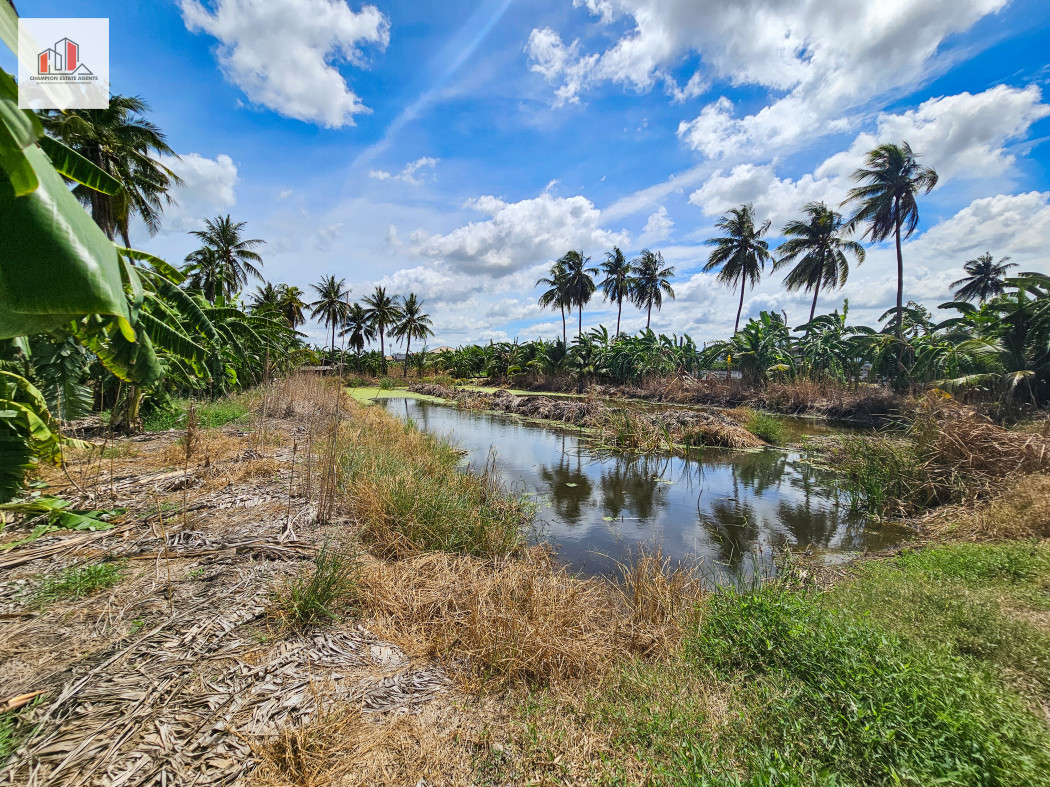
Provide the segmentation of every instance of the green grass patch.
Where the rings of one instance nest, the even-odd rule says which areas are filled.
[[[212,401],[197,401],[193,403],[196,413],[198,428],[217,428],[241,420],[250,412],[242,397],[235,395]],[[185,400],[175,400],[170,408],[153,410],[143,419],[143,429],[151,432],[185,428],[191,401]]]
[[[781,445],[786,442],[787,430],[782,419],[775,415],[757,410],[750,410],[744,425],[749,432],[772,445]]]
[[[39,604],[66,599],[78,599],[113,586],[123,579],[126,569],[123,564],[113,563],[100,563],[91,565],[67,569],[55,577],[46,579],[39,587],[34,595],[34,600]]]
[[[972,663],[975,669],[995,674],[1025,695],[1050,701],[1050,633],[1024,619],[1024,611],[1050,609],[1050,548],[1044,544],[1010,543],[999,545],[960,544],[905,553],[890,560],[865,564],[855,579],[834,589],[830,598],[856,616],[868,618],[916,643],[935,643],[937,647]]]
[[[846,611],[832,609],[817,595],[791,591],[776,582],[754,590],[722,593],[711,600],[687,647],[698,669],[711,670],[719,679],[740,681],[736,713],[717,740],[689,742],[665,771],[666,784],[847,784],[864,785],[933,784],[976,785],[1045,783],[1050,769],[1050,737],[1044,724],[991,676],[934,642],[922,646]]]
[[[362,537],[379,555],[394,556],[437,550],[490,557],[501,556],[518,550],[524,543],[525,528],[530,524],[534,507],[522,496],[507,493],[491,465],[481,472],[465,472],[460,466],[461,454],[446,441],[420,431],[377,409],[366,408],[361,415],[363,429],[360,438],[343,452],[341,473],[346,497],[363,528]]]
[[[293,578],[277,592],[276,603],[284,618],[297,627],[314,625],[338,619],[338,611],[352,603],[357,586],[358,563],[354,556],[342,552],[327,543],[320,548],[315,558],[313,567]]]

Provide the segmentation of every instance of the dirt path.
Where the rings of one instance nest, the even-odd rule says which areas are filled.
[[[436,666],[415,660],[356,621],[298,633],[272,615],[273,590],[309,565],[320,543],[352,533],[352,524],[337,517],[323,525],[316,523],[325,415],[314,403],[292,401],[280,406],[280,417],[253,415],[247,424],[197,433],[193,453],[187,460],[184,430],[110,442],[101,462],[97,455],[69,462],[72,479],[91,496],[79,506],[128,509],[115,529],[98,533],[56,533],[0,555],[0,698],[43,691],[36,705],[21,713],[23,731],[30,730],[0,774],[0,783],[15,785],[121,785],[174,784],[214,785],[242,783],[262,762],[271,776],[283,736],[334,712],[357,719],[358,738],[377,738],[394,718],[418,713],[437,699],[445,710],[456,697],[448,679]],[[83,567],[102,563],[120,568],[120,582],[80,599],[40,600],[40,588]],[[61,473],[48,472],[46,493],[74,499],[80,493]],[[350,774],[350,783],[376,783],[369,766]],[[26,535],[16,525],[3,534],[7,540]]]

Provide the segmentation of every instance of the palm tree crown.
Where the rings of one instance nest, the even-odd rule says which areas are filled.
[[[901,243],[915,231],[919,220],[916,198],[917,193],[929,193],[938,183],[938,175],[933,169],[921,166],[907,141],[899,145],[883,144],[868,153],[863,167],[856,170],[851,177],[855,182],[862,184],[848,191],[846,202],[855,202],[859,205],[847,224],[850,231],[862,224],[868,225],[864,233],[873,242],[881,242],[894,235],[896,248],[898,280],[895,323],[898,338],[902,338],[903,322],[903,263]]]
[[[579,316],[578,336],[582,338],[582,310],[597,288],[592,277],[598,273],[598,269],[593,267],[586,267],[591,257],[586,257],[579,251],[573,250],[566,253],[559,261],[563,266],[565,272],[564,276],[565,296],[569,305],[577,307]]]
[[[616,330],[615,336],[619,336],[623,300],[631,298],[631,283],[634,270],[633,264],[627,260],[620,249],[614,246],[612,251],[606,253],[606,260],[601,265],[601,269],[605,276],[604,280],[600,282],[600,286],[607,300],[616,302],[618,308]]]
[[[384,287],[377,286],[373,294],[364,298],[363,302],[367,306],[366,313],[369,320],[379,335],[385,369],[385,334],[387,329],[396,325],[402,316],[398,296],[388,297]]]
[[[167,190],[183,183],[172,170],[160,162],[159,156],[177,157],[159,127],[144,118],[150,107],[142,98],[114,95],[105,109],[49,110],[40,116],[46,131],[119,181],[123,187],[117,194],[107,195],[82,185],[75,186],[73,192],[82,203],[90,207],[93,220],[112,240],[118,232],[129,247],[129,222],[136,213],[142,219],[151,235],[159,230],[163,206],[174,202]]]
[[[1010,257],[1003,257],[996,263],[990,252],[986,253],[964,263],[964,271],[969,275],[952,283],[951,287],[956,288],[954,296],[957,300],[970,301],[976,299],[982,303],[1004,293],[1004,280],[1007,269],[1018,267],[1012,263],[1006,264]]]
[[[202,290],[212,304],[219,295],[229,298],[241,290],[250,278],[263,279],[257,263],[261,268],[261,256],[253,249],[266,241],[242,237],[246,222],[235,222],[228,216],[205,220],[205,229],[189,233],[201,241],[203,246],[186,257],[186,262],[190,263],[186,270],[191,276],[191,285]]]
[[[330,327],[331,333],[331,353],[334,358],[336,327],[344,322],[349,312],[348,298],[350,291],[345,285],[345,279],[336,280],[334,275],[325,276],[318,284],[309,285],[317,292],[319,299],[309,304],[311,311],[311,318],[316,319],[320,317],[326,327]]]
[[[718,281],[728,286],[740,285],[740,297],[734,330],[734,334],[738,331],[746,284],[753,288],[759,281],[766,262],[772,258],[768,250],[768,243],[761,238],[768,231],[771,222],[767,220],[759,226],[755,225],[754,204],[747,203],[731,209],[714,225],[724,232],[725,236],[708,239],[705,244],[715,247],[703,269],[705,273],[719,267]]]
[[[535,286],[544,286],[548,287],[540,296],[538,300],[539,305],[545,308],[554,306],[560,308],[563,325],[563,344],[567,344],[566,314],[566,307],[571,311],[572,303],[568,295],[567,282],[567,272],[563,260],[559,259],[553,263],[548,276],[538,279]]]
[[[367,343],[375,339],[376,331],[365,310],[360,304],[355,302],[351,306],[343,323],[342,336],[349,336],[349,345],[359,356]]]
[[[411,342],[413,338],[424,340],[434,335],[431,316],[422,311],[422,303],[413,292],[405,298],[401,308],[401,320],[393,327],[392,334],[399,339],[406,338],[406,349],[403,376],[407,378],[407,373]]]
[[[818,295],[821,289],[832,290],[845,284],[849,274],[849,266],[846,253],[852,254],[860,265],[865,259],[865,251],[858,242],[845,239],[846,229],[842,215],[826,206],[823,202],[812,202],[804,206],[805,220],[793,220],[783,227],[782,233],[787,239],[777,250],[780,257],[774,264],[774,271],[791,262],[798,261],[784,279],[784,285],[790,291],[813,289],[813,296],[809,321],[814,319]]]
[[[673,300],[675,295],[669,281],[675,274],[675,267],[665,267],[662,253],[644,249],[634,266],[635,272],[630,284],[633,301],[638,308],[645,308],[647,312],[646,330],[650,327],[652,309],[654,305],[658,311],[662,308],[663,296],[666,295]]]
[[[308,306],[302,299],[304,293],[298,286],[282,284],[279,288],[278,307],[285,319],[293,329],[305,323],[304,309]]]

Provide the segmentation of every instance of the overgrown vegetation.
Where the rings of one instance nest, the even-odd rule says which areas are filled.
[[[751,410],[746,413],[744,424],[749,432],[773,445],[782,445],[786,439],[786,431],[783,421],[775,415],[757,410]]]
[[[214,401],[194,401],[187,399],[177,399],[162,407],[154,408],[143,420],[143,429],[150,432],[186,428],[189,409],[193,407],[196,419],[196,426],[200,428],[218,428],[243,419],[249,414],[249,408],[242,396],[230,395]]]
[[[343,494],[350,513],[361,525],[361,536],[373,551],[386,556],[402,556],[421,551],[443,550],[455,553],[495,558],[519,551],[524,543],[525,529],[531,521],[532,507],[526,499],[507,492],[492,464],[475,472],[464,473],[459,466],[460,455],[448,441],[424,433],[399,422],[374,408],[362,407],[355,411],[355,423],[343,434],[346,450],[340,452]]]

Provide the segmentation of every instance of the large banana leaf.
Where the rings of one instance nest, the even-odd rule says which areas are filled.
[[[55,169],[61,174],[70,179],[93,190],[109,195],[117,194],[122,187],[121,183],[89,160],[57,140],[43,135],[37,142],[47,155]]]
[[[31,163],[25,153],[25,149],[32,145],[43,133],[39,119],[31,111],[19,109],[17,105],[17,86],[12,77],[0,69],[0,167],[6,174],[17,196],[22,196],[31,192],[38,187],[38,180]]]
[[[159,273],[170,281],[175,284],[180,284],[187,278],[186,274],[168,263],[164,260],[148,253],[141,251],[123,247],[118,247],[118,252],[122,255],[131,259],[148,263]]]
[[[133,339],[129,309],[121,278],[121,265],[116,249],[72,195],[43,152],[34,144],[23,151],[39,182],[39,188],[24,196],[18,196],[7,174],[0,171],[0,338],[46,332],[86,314],[116,315],[126,338]]]

